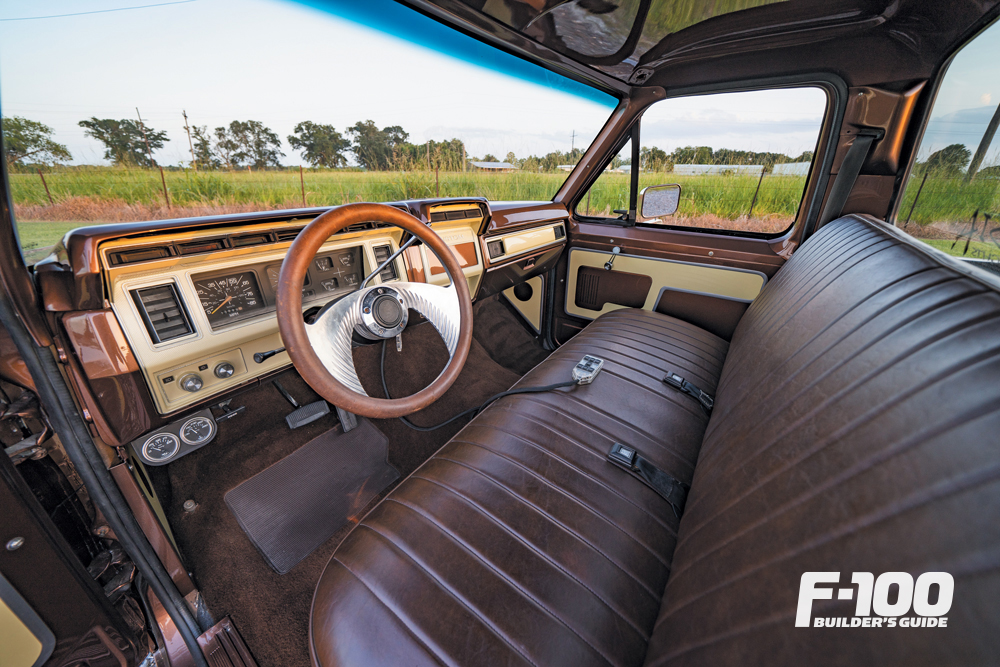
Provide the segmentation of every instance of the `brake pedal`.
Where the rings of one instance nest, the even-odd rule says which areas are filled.
[[[272,380],[272,383],[289,403],[296,409],[284,417],[290,429],[295,429],[313,422],[330,413],[329,404],[323,399],[303,406],[298,403],[285,389],[278,380]]]

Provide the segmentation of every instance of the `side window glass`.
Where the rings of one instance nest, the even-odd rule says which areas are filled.
[[[896,226],[927,244],[985,269],[1000,274],[1000,116],[1000,72],[994,64],[1000,60],[1000,23],[993,25],[964,47],[953,59],[935,99],[934,106],[897,210]]]
[[[827,103],[825,91],[812,87],[716,94],[667,99],[652,106],[641,118],[639,174],[639,190],[667,184],[679,186],[676,211],[662,215],[662,208],[638,215],[638,223],[707,230],[724,230],[773,235],[786,231],[795,220],[809,175]],[[579,202],[575,212],[588,217],[619,218],[618,211],[628,209],[630,169],[621,166],[631,162],[631,150],[628,143]]]

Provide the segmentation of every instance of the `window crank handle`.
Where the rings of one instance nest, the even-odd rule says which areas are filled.
[[[620,247],[616,246],[612,250],[612,254],[610,258],[604,265],[604,269],[610,271],[613,269],[613,265],[616,258],[621,252]]]

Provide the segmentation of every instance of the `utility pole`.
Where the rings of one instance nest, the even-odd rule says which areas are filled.
[[[575,147],[575,128],[572,132],[571,139],[571,153],[572,153]]]
[[[966,180],[968,182],[972,180],[978,171],[1000,125],[1000,104],[997,108],[988,125],[985,133],[967,171]]]
[[[462,172],[466,172],[466,149],[464,145],[464,142],[462,142]]]
[[[147,153],[151,168],[153,165],[153,160],[151,155],[151,151],[148,140],[146,132],[141,116],[137,107],[136,106],[137,115],[139,122],[140,129],[142,132],[145,144],[147,149]]]
[[[189,141],[189,148],[191,153],[192,159],[192,166],[195,171],[197,171],[197,164],[193,148],[190,129],[187,115],[186,110],[182,111],[185,122],[184,130],[186,130]]]

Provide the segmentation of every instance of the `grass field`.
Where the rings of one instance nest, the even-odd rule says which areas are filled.
[[[58,169],[44,175],[53,201],[51,205],[38,173],[14,173],[9,176],[23,248],[39,250],[53,245],[68,229],[83,225],[301,207],[304,202],[299,170],[220,172],[164,171],[170,207],[166,205],[159,171],[95,167]],[[476,196],[494,200],[550,200],[567,177],[566,172],[550,173],[516,172],[503,173],[411,171],[405,172],[367,172],[352,170],[305,170],[303,176],[306,206],[335,205],[358,201],[390,201],[414,198]],[[723,175],[683,176],[667,173],[641,173],[640,188],[661,183],[679,183],[682,187],[681,205],[671,224],[772,233],[784,231],[796,215],[805,182],[805,177],[763,177]],[[953,239],[957,227],[968,222],[977,210],[979,222],[995,228],[992,218],[1000,218],[1000,179],[980,179],[968,184],[960,179],[927,178],[917,199],[921,181],[916,178],[907,188],[900,209],[900,220],[911,219],[907,231],[920,237]],[[614,216],[613,210],[627,208],[629,175],[605,172],[579,205],[580,212],[596,216]],[[961,255],[949,242],[937,246]]]

